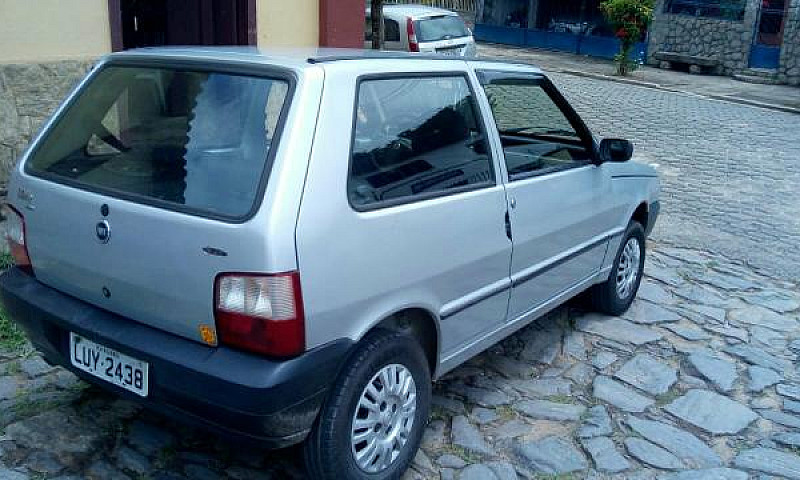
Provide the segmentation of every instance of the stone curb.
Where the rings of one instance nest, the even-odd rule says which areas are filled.
[[[559,69],[558,73],[581,77],[614,82],[667,91],[675,93],[680,93],[697,97],[746,105],[800,115],[800,109],[783,105],[780,105],[737,97],[725,95],[704,94],[662,86],[661,84],[626,78],[567,69]]]

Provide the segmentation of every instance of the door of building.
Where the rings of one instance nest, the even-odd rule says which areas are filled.
[[[115,50],[154,46],[177,45],[254,45],[256,41],[255,28],[255,0],[112,0],[110,4],[112,33],[112,43]]]
[[[754,29],[753,42],[749,62],[750,68],[776,69],[779,65],[785,20],[788,12],[788,0],[762,0]]]

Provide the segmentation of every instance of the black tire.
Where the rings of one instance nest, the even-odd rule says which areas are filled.
[[[391,331],[378,330],[367,335],[347,361],[322,407],[320,414],[303,446],[305,464],[309,478],[324,480],[362,479],[377,480],[399,479],[410,464],[417,451],[430,413],[431,391],[431,378],[427,359],[418,342],[407,334]],[[359,467],[354,457],[351,445],[351,428],[357,405],[366,386],[381,369],[391,364],[400,364],[409,371],[416,387],[417,395],[416,410],[408,439],[397,457],[388,468],[377,473],[369,473]]]
[[[589,291],[589,298],[592,308],[597,311],[609,315],[618,316],[626,312],[635,298],[642,278],[645,259],[645,235],[643,226],[635,221],[631,221],[624,234],[607,280],[603,283],[593,286]],[[636,277],[629,294],[623,299],[617,291],[617,274],[625,245],[633,238],[638,239],[640,254]]]

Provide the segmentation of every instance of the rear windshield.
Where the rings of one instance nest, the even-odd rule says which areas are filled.
[[[457,16],[439,16],[432,17],[418,21],[416,30],[418,42],[431,42],[467,36],[469,33],[462,19]]]
[[[63,114],[26,164],[29,173],[76,186],[126,197],[214,216],[237,218],[246,216],[254,206],[265,166],[286,99],[289,85],[285,80],[179,69],[108,66],[98,73]]]

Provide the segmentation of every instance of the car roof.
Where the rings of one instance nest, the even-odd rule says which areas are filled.
[[[539,69],[530,65],[516,64],[512,62],[483,58],[467,58],[430,54],[425,54],[397,51],[381,51],[365,49],[330,48],[318,47],[294,48],[265,48],[234,46],[186,46],[182,47],[148,47],[113,53],[105,57],[104,61],[127,60],[155,60],[169,62],[183,60],[205,62],[222,65],[240,64],[270,66],[293,70],[302,70],[314,65],[346,61],[387,61],[398,60],[455,61],[462,60],[481,64],[488,63],[520,67],[538,73],[542,73]]]
[[[384,14],[390,14],[399,16],[418,17],[435,16],[444,15],[457,16],[457,13],[449,10],[425,5],[413,4],[384,4],[383,9]],[[367,7],[366,11],[370,11],[370,7]]]

